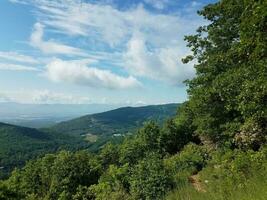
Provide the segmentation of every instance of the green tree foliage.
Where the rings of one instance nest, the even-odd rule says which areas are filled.
[[[14,171],[11,177],[7,182],[8,188],[18,194],[23,198],[20,199],[26,199],[31,196],[37,199],[70,199],[72,195],[76,194],[78,186],[89,186],[96,183],[99,177],[100,173],[100,167],[95,157],[89,153],[81,151],[82,152],[72,153],[63,151],[58,154],[49,154],[42,158],[35,161],[30,161],[24,168],[20,170]]]
[[[126,138],[120,147],[120,152],[119,162],[122,163],[136,164],[137,163],[139,159],[144,157],[146,152],[144,151],[144,147],[143,145],[137,136],[133,136],[133,137]]]
[[[120,151],[120,162],[122,163],[126,163],[135,164],[141,159],[145,157],[147,153],[154,151],[160,151],[159,139],[161,132],[160,128],[155,122],[151,121],[150,121],[146,123],[145,123],[144,127],[139,130],[133,137],[127,138],[126,139],[121,146]]]
[[[159,145],[161,150],[165,152],[170,154],[174,154],[180,151],[188,142],[193,140],[193,135],[186,129],[185,124],[180,124],[172,119],[171,119],[167,121],[164,126],[159,137]],[[181,121],[181,116],[180,119]]]
[[[147,157],[142,160],[139,161],[137,165],[133,168],[130,179],[130,192],[134,199],[147,200],[162,199],[167,191],[171,189],[172,185],[172,180],[166,169],[165,169],[163,164],[163,160],[158,157],[158,155],[153,153],[154,154],[149,154]]]
[[[50,132],[46,130],[40,130],[12,125],[1,123],[0,124],[0,178],[4,178],[16,167],[21,167],[25,164],[27,160],[33,159],[48,153],[56,152],[56,151],[64,149],[71,150],[76,150],[87,147],[89,145],[80,138],[59,133]]]
[[[7,184],[3,183],[0,182],[0,199],[3,200],[16,200],[20,198],[20,197],[17,193],[13,191],[8,188]]]
[[[263,0],[258,1],[254,0],[222,0],[216,3],[207,6],[198,13],[211,22],[209,25],[199,27],[196,35],[187,36],[188,46],[192,49],[193,55],[187,57],[183,61],[197,60],[195,67],[198,75],[193,79],[187,82],[189,87],[188,91],[190,98],[189,105],[194,114],[193,123],[196,127],[196,133],[218,144],[231,141],[238,132],[240,132],[242,124],[252,119],[254,126],[259,128],[266,135],[266,124],[267,76],[267,41],[266,37],[267,17],[267,2]]]
[[[160,129],[158,125],[153,121],[146,123],[142,129],[141,128],[137,134],[138,139],[140,140],[143,145],[145,151],[150,151],[157,150],[159,147],[159,143]]]
[[[107,143],[100,152],[99,157],[101,164],[104,170],[105,170],[109,167],[108,166],[113,164],[116,165],[119,163],[119,145],[116,145],[111,143]]]
[[[129,190],[129,172],[130,168],[128,164],[126,164],[120,167],[114,165],[110,165],[109,168],[101,177],[98,184],[91,187],[91,190],[94,192],[96,200],[115,200],[126,199],[124,200],[130,199]]]
[[[223,0],[207,6],[198,13],[211,22],[209,25],[199,27],[196,35],[185,37],[193,54],[184,59],[184,63],[195,59],[197,76],[193,79],[187,82],[188,86],[189,100],[182,105],[177,116],[167,122],[162,128],[154,122],[147,122],[136,134],[126,138],[121,144],[106,144],[97,156],[86,152],[69,153],[64,151],[58,154],[52,154],[28,163],[23,169],[14,171],[9,179],[0,183],[0,198],[8,199],[79,200],[157,200],[164,199],[166,194],[176,187],[175,191],[170,195],[170,199],[245,199],[266,199],[267,152],[266,147],[266,121],[267,63],[266,59],[267,43],[267,0]],[[243,192],[259,191],[252,196]],[[196,183],[202,192],[196,190]],[[196,182],[191,185],[189,180]],[[254,182],[257,187],[253,188]]]
[[[205,149],[201,146],[196,145],[196,144],[191,143],[186,146],[183,149],[180,153],[167,158],[166,157],[164,161],[167,168],[172,171],[172,175],[180,171],[184,171],[185,170],[189,172],[189,174],[193,174],[198,172],[199,171],[206,165],[206,161],[208,160],[208,155]]]

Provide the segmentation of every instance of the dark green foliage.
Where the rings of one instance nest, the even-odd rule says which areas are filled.
[[[143,150],[145,149],[144,145],[141,141],[141,140],[136,138],[136,136],[132,137],[130,137],[125,139],[123,143],[121,144],[120,149],[120,157],[119,159],[120,163],[125,163],[136,164],[138,160],[144,157],[146,152]]]
[[[156,122],[151,121],[146,123],[145,123],[144,127],[139,130],[133,137],[126,138],[124,141],[121,145],[120,150],[120,163],[126,163],[135,164],[141,159],[145,157],[147,153],[152,152],[158,152],[160,151],[159,146],[159,142],[160,130],[159,126],[154,123]]]
[[[9,189],[8,188],[6,184],[0,182],[0,199],[3,200],[16,200],[20,198],[20,196],[15,192]]]
[[[127,200],[130,196],[128,192],[129,192],[129,172],[130,168],[128,164],[126,164],[120,167],[114,165],[110,165],[108,169],[101,177],[98,184],[91,187],[91,192],[92,190],[95,195],[95,199],[98,200],[118,200],[123,199]]]
[[[73,196],[72,194],[72,199],[75,200],[91,200],[95,199],[95,197],[93,193],[89,188],[90,187],[84,186],[79,186],[77,189],[76,193]]]
[[[193,54],[184,59],[184,63],[196,59],[196,65],[197,77],[187,82],[188,86],[189,99],[179,110],[179,115],[168,121],[162,128],[153,121],[149,121],[134,135],[126,137],[122,144],[107,144],[97,156],[84,152],[73,153],[63,152],[56,155],[48,155],[41,159],[30,162],[21,170],[15,170],[9,179],[0,184],[2,199],[55,199],[138,200],[157,200],[164,199],[167,193],[171,192],[166,199],[187,199],[250,200],[263,200],[267,198],[266,187],[267,162],[266,133],[266,97],[267,43],[266,39],[267,7],[267,1],[261,0],[223,0],[207,6],[198,13],[210,21],[209,25],[200,27],[195,35],[185,37]],[[73,134],[79,134],[97,130],[95,134],[100,130],[104,132],[111,127],[108,133],[112,134],[139,125],[143,118],[135,113],[131,116],[130,107],[110,112],[99,114],[97,120],[91,116],[75,120],[62,126],[65,130],[75,130]],[[87,126],[94,120],[99,124],[91,130]],[[73,124],[73,129],[68,128]]]
[[[40,130],[21,127],[5,124],[0,124],[0,178],[4,178],[15,167],[20,167],[24,165],[26,161],[48,153],[57,151],[61,149],[76,150],[84,148],[88,148],[92,151],[95,152],[99,151],[100,147],[109,141],[113,143],[120,143],[124,138],[124,136],[119,136],[113,137],[112,133],[126,133],[135,129],[143,123],[147,119],[154,119],[163,122],[163,120],[170,116],[174,116],[178,105],[176,104],[170,104],[168,105],[150,106],[134,108],[124,108],[99,114],[87,116],[79,119],[61,124],[52,129],[44,129]],[[85,141],[74,131],[75,127],[79,127],[79,130],[86,131],[82,133],[89,133],[102,134],[94,143]],[[91,119],[95,119],[93,125],[89,127],[88,123]],[[65,134],[72,132],[73,136]],[[85,127],[90,129],[84,129]]]
[[[8,185],[8,189],[13,191],[21,196],[21,199],[26,199],[32,196],[36,199],[58,199],[62,198],[69,199],[74,195],[79,192],[80,192],[79,186],[89,186],[96,183],[99,177],[100,173],[100,167],[95,157],[87,152],[82,152],[72,153],[63,151],[58,154],[49,154],[42,158],[35,161],[29,162],[23,169],[18,171],[14,171],[10,179],[7,181]]]
[[[138,163],[133,169],[131,173],[132,174],[130,178],[130,192],[133,198],[135,199],[146,200],[163,199],[164,196],[167,191],[171,189],[172,185],[172,180],[166,169],[164,168],[163,161],[158,155],[153,153],[154,154],[149,154],[147,157],[140,161]]]
[[[100,152],[99,155],[101,163],[101,166],[105,169],[107,169],[109,165],[118,165],[119,163],[119,145],[115,145],[111,143],[107,143]]]
[[[194,59],[199,62],[195,66],[197,73],[197,77],[187,82],[189,87],[188,92],[190,96],[189,104],[194,114],[193,123],[196,127],[196,133],[201,136],[206,137],[216,143],[231,142],[235,134],[239,132],[242,124],[251,118],[256,121],[256,126],[261,128],[266,135],[266,107],[267,85],[266,77],[267,75],[267,62],[266,21],[267,5],[266,1],[228,0],[222,0],[217,3],[207,6],[199,13],[211,22],[209,25],[200,27],[197,34],[193,36],[187,36],[188,46],[193,50],[193,56],[189,56],[186,60]]]
[[[172,154],[176,153],[182,149],[188,142],[193,140],[193,135],[184,127],[184,123],[183,125],[176,122],[172,119],[173,120],[168,120],[165,124],[159,137],[159,141],[160,149],[167,153]]]
[[[140,107],[127,107],[101,113],[89,115],[79,118],[65,122],[60,123],[51,129],[61,132],[80,135],[89,133],[97,135],[101,135],[124,134],[134,131],[143,125],[144,121],[153,120],[157,121],[161,123],[165,120],[170,117],[175,116],[179,104],[169,104],[165,105],[148,106]]]
[[[58,154],[51,154],[35,161],[30,162],[21,170],[14,171],[11,177],[4,183],[8,185],[7,189],[20,196],[20,199],[30,198],[37,199],[77,199],[85,197],[85,199],[132,199],[161,199],[164,195],[173,185],[173,178],[163,163],[163,157],[168,154],[162,146],[160,138],[163,138],[164,132],[155,122],[147,122],[135,135],[127,138],[119,145],[109,143],[104,146],[97,156],[94,156],[85,152],[72,153],[68,152],[62,152]],[[183,145],[177,140],[177,146],[182,149]],[[173,140],[173,146],[176,146]]]
[[[153,121],[145,123],[144,127],[140,129],[138,133],[137,132],[137,137],[140,141],[141,145],[142,143],[144,148],[143,150],[147,152],[159,149],[159,143],[160,129],[158,125],[154,122]]]
[[[0,178],[4,177],[15,167],[20,167],[24,165],[26,161],[32,159],[50,152],[54,152],[58,150],[63,149],[76,150],[80,148],[84,148],[88,145],[81,139],[73,136],[65,135],[57,133],[53,133],[45,130],[40,131],[40,130],[22,127],[6,124],[0,123],[0,172]]]
[[[196,145],[192,143],[191,143],[186,146],[185,146],[181,152],[177,154],[165,159],[165,163],[169,170],[171,170],[173,175],[174,174],[183,171],[187,171],[189,175],[195,174],[201,170],[206,164],[207,160],[209,159],[208,154],[205,149],[201,146]]]

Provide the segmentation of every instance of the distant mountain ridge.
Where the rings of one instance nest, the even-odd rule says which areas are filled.
[[[57,132],[79,135],[89,134],[100,135],[124,134],[130,131],[133,131],[143,125],[144,122],[150,120],[158,121],[160,123],[176,114],[177,109],[180,104],[172,103],[174,104],[154,105],[138,107],[126,107],[120,108],[113,110],[95,114],[88,115],[71,120],[59,123],[50,129]]]
[[[24,126],[34,128],[41,128],[50,126],[54,125],[59,122],[69,120],[83,115],[97,113],[115,109],[122,106],[121,105],[97,104],[25,104],[10,102],[6,102],[4,103],[0,103],[0,121],[3,122],[13,124],[20,126]]]
[[[175,115],[180,104],[167,104],[165,105],[157,105],[138,107],[125,107],[101,113],[88,115],[64,122],[58,124],[50,128],[41,129],[29,128],[0,122],[0,179],[8,175],[8,173],[16,167],[20,167],[24,165],[26,161],[48,153],[52,153],[61,149],[74,150],[83,149],[87,149],[91,151],[97,151],[108,141],[118,142],[123,139],[123,135],[129,132],[133,133],[137,129],[142,126],[145,121],[152,120],[161,123],[167,119]]]

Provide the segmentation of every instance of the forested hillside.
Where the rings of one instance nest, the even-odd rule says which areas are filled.
[[[6,176],[8,172],[16,167],[20,167],[24,165],[26,161],[48,153],[54,152],[61,149],[72,150],[77,150],[86,147],[87,143],[82,140],[82,139],[67,135],[34,129],[22,127],[1,123],[0,124],[0,177]]]
[[[59,132],[72,134],[77,135],[84,135],[86,134],[101,135],[124,134],[135,131],[138,127],[142,126],[145,121],[152,120],[162,123],[168,118],[175,116],[179,104],[166,104],[164,105],[155,105],[139,107],[125,107],[101,113],[94,114],[85,116],[68,121],[60,123],[53,127],[52,126],[52,130]]]
[[[266,144],[267,134],[267,66],[267,0],[221,0],[216,3],[208,5],[199,12],[210,24],[199,27],[195,35],[184,37],[193,53],[182,60],[186,62],[194,61],[196,70],[196,77],[187,81],[189,100],[179,107],[178,115],[167,121],[162,127],[154,122],[148,122],[132,136],[127,137],[121,144],[107,144],[97,155],[86,151],[79,151],[74,153],[63,151],[57,154],[49,154],[40,159],[29,162],[23,169],[14,171],[10,178],[0,183],[0,199],[19,199],[102,200],[159,200],[163,199],[172,200],[262,200],[267,199],[267,148]]]
[[[12,170],[16,167],[20,167],[24,165],[26,161],[43,155],[47,153],[51,153],[60,150],[69,150],[88,149],[94,152],[99,150],[106,142],[111,141],[117,143],[123,140],[123,135],[130,132],[134,133],[137,128],[138,127],[142,126],[145,121],[153,119],[161,123],[169,117],[174,116],[177,111],[178,104],[169,104],[167,105],[163,105],[139,107],[126,107],[102,113],[90,115],[86,116],[62,123],[50,129],[35,129],[0,123],[0,177],[5,177]],[[117,134],[114,138],[113,134]]]

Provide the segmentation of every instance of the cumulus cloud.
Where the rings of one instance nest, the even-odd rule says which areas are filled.
[[[44,26],[55,32],[60,33],[64,36],[75,38],[84,38],[89,48],[96,52],[100,50],[107,54],[99,57],[99,61],[104,59],[106,63],[113,62],[113,64],[123,68],[127,73],[131,75],[127,80],[131,82],[137,81],[132,76],[139,76],[162,81],[173,84],[181,84],[184,80],[194,76],[194,69],[192,65],[184,65],[179,61],[183,56],[187,55],[188,50],[183,40],[184,36],[193,32],[203,21],[188,12],[187,14],[177,12],[165,14],[153,12],[144,8],[142,4],[136,6],[121,10],[109,4],[103,4],[103,0],[98,3],[90,3],[89,1],[71,0],[56,0],[52,1],[48,0],[37,1],[33,0],[28,0],[28,2],[35,6],[37,17],[39,22],[35,24],[31,39],[31,44],[40,49],[45,53],[71,55],[82,55],[83,53],[80,49],[73,47],[61,44],[52,40],[44,41],[43,37],[44,31]],[[158,9],[163,9],[173,1],[167,0],[144,0],[144,4],[148,4]],[[91,74],[105,74],[109,73],[113,76],[123,78],[113,73],[93,68],[84,67],[84,69],[90,70]],[[101,82],[98,84],[94,81],[85,84],[90,85],[108,85],[102,81],[102,77],[94,75],[94,79]],[[62,80],[76,80],[78,77],[69,77]],[[194,7],[196,3],[192,3],[190,7]],[[91,56],[92,50],[87,53]],[[114,57],[116,57],[116,61],[112,62]],[[83,84],[87,81],[82,81]],[[82,78],[86,80],[89,78]]]
[[[40,62],[36,59],[30,56],[25,55],[17,53],[18,52],[14,52],[8,51],[10,52],[0,51],[0,58],[3,59],[11,61],[22,62],[22,63],[35,64],[39,63]]]
[[[28,66],[16,64],[6,63],[0,63],[0,70],[13,71],[41,71],[37,68]]]
[[[142,36],[138,35],[132,37],[128,43],[127,51],[124,55],[125,65],[128,70],[129,71],[137,76],[149,77],[153,79],[157,79],[168,82],[172,84],[181,83],[187,78],[193,77],[194,71],[193,66],[184,65],[178,60],[187,55],[177,47],[168,47],[159,49],[155,51],[150,51],[147,46],[146,42]]]
[[[47,41],[44,41],[43,38],[44,30],[44,25],[41,24],[41,23],[37,23],[34,25],[34,29],[32,34],[30,38],[30,42],[32,46],[37,48],[41,50],[43,52],[47,54],[63,54],[67,56],[74,56],[72,55],[81,56],[85,56],[86,54],[79,49],[74,47],[69,46],[62,44],[56,42],[51,40]]]
[[[45,75],[51,80],[57,82],[68,82],[87,86],[94,87],[114,89],[123,89],[137,87],[141,85],[138,80],[131,76],[125,77],[117,75],[107,70],[103,70],[89,66],[87,65],[91,62],[87,60],[65,61],[57,59],[47,65]]]

